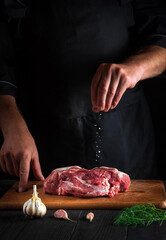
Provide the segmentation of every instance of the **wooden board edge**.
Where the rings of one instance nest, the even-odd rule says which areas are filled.
[[[54,205],[56,204],[51,205],[48,207],[46,203],[46,205],[48,210],[54,209],[58,209],[63,207],[65,209],[108,209],[112,210],[116,209],[119,210],[128,207],[130,207],[135,204],[134,202],[126,205],[126,202],[124,207],[123,204],[119,203],[118,205],[111,205],[109,204],[105,206],[100,207],[102,206],[100,204],[96,205],[92,204],[88,205],[88,207],[85,205],[81,205],[81,207],[77,206],[73,206],[69,204],[63,204],[63,206],[60,204]],[[0,202],[0,209],[2,210],[9,209],[21,210],[23,206],[21,205],[23,204],[18,204],[17,207],[15,206],[12,207],[10,202],[7,203],[3,201],[3,197],[7,194],[9,190],[14,189],[16,192],[18,185],[18,181],[11,186],[5,194],[1,197]],[[165,187],[163,181],[159,180],[137,180],[140,181],[144,181],[160,183],[162,184],[162,187],[164,191],[164,200],[161,202],[156,202],[150,201],[158,208],[165,209],[166,207],[166,196]],[[29,186],[30,190],[32,187],[32,183],[38,185],[38,186],[44,183],[41,181],[31,181],[33,182],[29,182]],[[145,204],[148,202],[142,202],[138,204]],[[134,181],[138,181],[136,180],[131,180]]]
[[[71,204],[50,204],[48,207],[46,203],[47,210],[52,210],[64,208],[62,209],[76,209],[74,210],[88,209],[105,210],[103,209],[112,210],[121,210],[125,208],[128,208],[138,203],[131,202],[124,205],[120,203],[115,205],[116,204],[109,204],[104,206],[100,204],[89,204],[88,206],[85,204],[83,204],[80,206],[77,205],[75,206]],[[23,205],[21,204],[17,204],[19,205],[15,206],[12,207],[10,203],[8,204],[4,202],[2,202],[0,206],[0,210],[21,210],[23,209]],[[152,202],[151,200],[151,203],[155,205],[156,208],[165,209],[166,209],[166,201],[160,202]],[[139,205],[146,204],[148,203],[146,202],[140,202]]]

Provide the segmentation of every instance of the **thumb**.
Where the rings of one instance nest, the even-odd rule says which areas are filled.
[[[44,181],[45,179],[42,173],[41,167],[40,164],[38,154],[33,160],[32,158],[31,164],[32,170],[34,175],[37,180],[39,180]]]

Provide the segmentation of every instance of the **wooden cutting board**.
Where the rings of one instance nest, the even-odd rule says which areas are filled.
[[[154,203],[156,207],[161,208],[166,208],[166,197],[164,184],[160,181],[156,180],[132,180],[131,185],[126,193],[120,193],[116,196],[112,198],[107,197],[85,198],[80,198],[72,196],[60,196],[45,194],[43,192],[43,182],[35,181],[29,181],[28,187],[28,191],[21,193],[17,192],[18,186],[18,182],[10,188],[6,194],[0,199],[0,209],[22,209],[24,202],[31,198],[32,192],[32,185],[35,184],[37,185],[37,191],[39,192],[39,196],[45,204],[48,209],[61,209],[59,208],[68,209],[121,209],[125,207],[129,207],[135,204],[145,204],[148,202]]]

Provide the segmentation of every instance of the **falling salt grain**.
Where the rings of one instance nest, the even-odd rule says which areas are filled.
[[[101,127],[98,123],[94,123],[93,125],[95,128],[95,141],[96,155],[95,162],[99,162],[97,161],[102,160],[101,153],[101,148],[102,144],[101,133],[102,128]],[[100,112],[97,116],[98,122],[101,122],[102,116],[102,112]]]

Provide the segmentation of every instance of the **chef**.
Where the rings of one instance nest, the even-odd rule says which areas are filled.
[[[0,164],[3,171],[20,178],[19,191],[24,191],[27,185],[30,169],[38,180],[42,180],[55,168],[65,166],[78,165],[89,169],[98,166],[114,167],[129,174],[131,178],[156,178],[154,135],[148,107],[141,86],[142,80],[154,77],[166,70],[166,8],[164,0],[99,0],[95,1],[55,0],[46,1],[42,0],[2,0],[0,8],[1,13],[0,22],[0,125],[3,137],[0,153]]]

